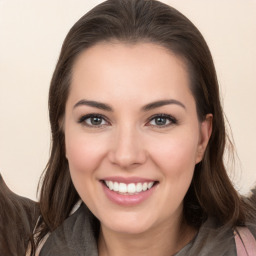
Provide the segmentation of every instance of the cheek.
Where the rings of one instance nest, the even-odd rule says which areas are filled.
[[[161,172],[162,180],[165,185],[165,198],[167,198],[167,201],[172,202],[172,207],[177,208],[181,204],[186,193],[191,183],[194,172],[196,158],[197,152],[198,138],[194,135],[186,132],[182,133],[175,133],[175,136],[171,136],[160,142],[156,147],[152,147],[155,153],[151,153],[154,162]],[[163,205],[166,205],[166,202],[162,201]]]
[[[66,131],[65,136],[66,155],[69,165],[70,174],[74,185],[78,193],[84,202],[94,210],[94,197],[97,193],[97,182],[95,182],[97,179],[97,170],[103,158],[104,154],[104,145],[99,141],[91,138],[94,136],[85,136],[85,134],[76,132],[72,133]]]
[[[162,171],[167,175],[175,175],[179,176],[185,173],[193,172],[196,161],[197,153],[197,141],[194,136],[173,136],[171,139],[171,137],[162,141],[161,143],[155,145],[152,149],[153,153],[151,153],[153,159],[157,165],[161,167]]]
[[[82,134],[71,132],[66,132],[65,136],[66,156],[68,160],[71,172],[89,173],[95,170],[100,163],[104,155],[105,150],[104,145],[100,139],[95,138],[92,136],[86,136]]]
[[[167,214],[174,211],[180,207],[181,205],[193,178],[195,163],[197,147],[197,141],[192,137],[183,136],[182,138],[178,137],[165,141],[162,145],[156,148],[154,156],[155,156],[154,161],[161,171],[163,179],[164,187],[163,196],[161,202],[159,202],[163,208],[169,205],[168,209],[166,209]],[[171,204],[166,203],[171,201]]]

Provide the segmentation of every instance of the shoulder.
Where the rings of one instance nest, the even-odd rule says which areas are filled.
[[[85,205],[82,203],[78,210],[77,210],[64,221],[61,226],[60,226],[50,234],[42,247],[40,252],[40,256],[56,256],[60,255],[65,256],[78,255],[84,255],[97,256],[97,244],[96,240],[97,232],[97,225],[95,225],[95,218]]]
[[[236,247],[232,228],[226,227],[221,227],[218,223],[214,217],[209,217],[201,226],[196,236],[190,244],[185,247],[178,253],[174,256],[195,256],[193,255],[202,256],[232,256],[236,255]]]
[[[238,256],[249,255],[255,255],[256,253],[256,242],[255,238],[253,234],[248,227],[244,226],[245,227],[237,227],[234,232],[236,245],[237,254]]]
[[[233,228],[227,225],[223,226],[220,226],[214,217],[209,217],[205,223],[201,227],[197,235],[197,236],[191,244],[189,249],[186,254],[179,254],[176,256],[191,255],[195,255],[202,256],[206,255],[209,256],[213,256],[217,255],[220,256],[247,255],[242,253],[250,252],[248,255],[256,255],[256,233],[255,224],[249,224],[244,226],[240,226]]]
[[[242,255],[247,255],[245,254],[237,254],[242,250],[249,250],[253,253],[248,255],[256,255],[256,192],[256,187],[251,192],[250,196],[246,197],[242,197],[242,201],[244,205],[244,207],[249,210],[246,213],[246,222],[244,226],[233,227],[227,224],[223,226],[219,224],[217,220],[213,217],[211,215],[201,227],[196,238],[191,246],[190,255],[221,255],[225,256]]]

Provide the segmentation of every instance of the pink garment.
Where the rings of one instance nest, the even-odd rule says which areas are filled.
[[[237,250],[237,256],[256,256],[256,241],[254,237],[248,228],[244,227],[237,227],[235,234],[235,239]]]

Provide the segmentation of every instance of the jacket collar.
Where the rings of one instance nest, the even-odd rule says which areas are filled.
[[[51,233],[44,245],[39,255],[42,256],[69,256],[73,255],[82,256],[98,256],[97,245],[97,234],[99,230],[99,226],[98,222],[89,210],[85,205],[86,204],[82,204],[77,211],[66,219],[61,226]]]

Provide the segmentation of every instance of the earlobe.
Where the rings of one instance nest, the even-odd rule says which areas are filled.
[[[213,115],[211,114],[207,114],[204,121],[202,123],[201,121],[200,130],[200,138],[198,146],[196,162],[196,164],[200,162],[202,160],[207,146],[212,133],[212,123]]]

